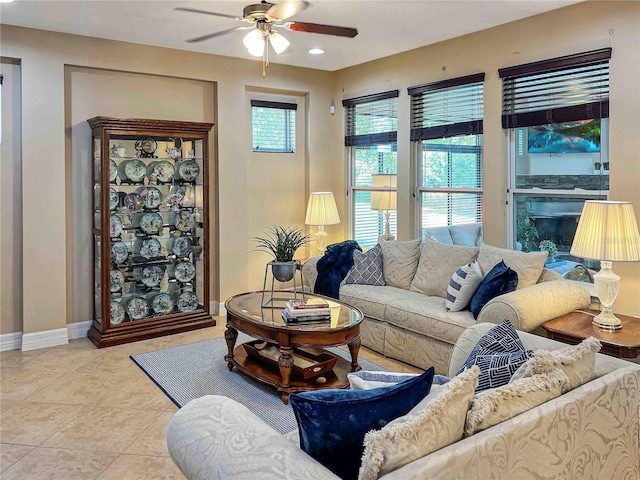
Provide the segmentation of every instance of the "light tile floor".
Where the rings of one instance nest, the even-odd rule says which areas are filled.
[[[0,479],[5,480],[92,480],[184,479],[170,458],[166,445],[166,429],[177,408],[128,356],[130,355],[223,336],[225,319],[216,316],[217,326],[98,350],[88,339],[73,340],[67,345],[25,352],[11,351],[0,353]],[[359,355],[392,371],[415,372],[419,370],[362,348]]]

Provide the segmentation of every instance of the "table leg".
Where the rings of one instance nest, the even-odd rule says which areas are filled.
[[[356,371],[361,369],[358,363],[358,356],[361,343],[360,337],[347,345],[350,352],[352,360],[351,363],[351,372]]]
[[[227,361],[227,365],[230,372],[233,368],[233,356],[234,358],[233,352],[238,335],[238,331],[228,325],[227,326],[224,335],[227,344],[228,350],[228,354],[224,356],[224,360]]]
[[[294,348],[290,347],[286,347],[280,346],[280,355],[278,359],[278,364],[282,380],[282,384],[281,387],[286,388],[290,386],[289,384],[294,360],[292,353]],[[282,393],[281,397],[284,403],[288,405],[288,393]]]

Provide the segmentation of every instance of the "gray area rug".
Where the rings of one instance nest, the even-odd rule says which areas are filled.
[[[144,353],[137,354],[130,357],[158,386],[178,407],[182,407],[190,401],[205,395],[220,395],[229,397],[243,404],[274,429],[282,433],[286,433],[298,428],[291,406],[284,404],[275,388],[264,384],[241,373],[235,369],[230,372],[224,359],[228,347],[223,337],[210,340]],[[359,358],[359,363],[363,370],[386,370],[375,363]],[[328,348],[331,352],[350,360],[349,352],[338,348]],[[236,345],[253,339],[240,333]]]

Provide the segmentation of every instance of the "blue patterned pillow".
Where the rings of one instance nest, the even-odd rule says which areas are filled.
[[[374,246],[374,247],[365,252],[354,250],[353,255],[354,264],[347,274],[344,280],[346,284],[355,284],[381,286],[385,285],[383,270],[382,249],[379,243]]]
[[[476,392],[505,385],[508,383],[513,373],[533,355],[532,350],[526,350],[510,320],[506,319],[501,323],[495,326],[479,339],[465,362],[458,371],[457,375],[465,369],[477,364],[480,369],[480,374],[478,378],[478,385]]]
[[[405,415],[429,393],[434,375],[433,367],[420,375],[389,387],[359,390],[326,389],[290,395],[289,400],[295,414],[299,429],[300,445],[303,450],[344,480],[357,478],[364,448],[363,443],[365,434],[371,430],[378,430],[395,418]]]
[[[502,261],[492,268],[482,280],[482,281],[471,298],[470,309],[474,317],[477,318],[482,308],[492,299],[500,295],[508,293],[516,290],[518,283],[518,274]]]

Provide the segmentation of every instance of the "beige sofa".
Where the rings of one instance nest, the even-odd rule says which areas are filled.
[[[596,353],[595,379],[564,394],[512,418],[413,461],[381,477],[385,480],[460,479],[562,479],[566,480],[599,479],[638,479],[639,452],[640,366]],[[296,433],[281,435],[263,422],[244,406],[228,398],[219,396],[205,396],[191,402],[176,413],[169,427],[167,436],[169,451],[174,461],[188,479],[232,479],[236,480],[273,479],[327,480],[339,478],[300,449]],[[459,336],[447,372],[454,374],[467,357],[479,337],[493,326],[485,323],[472,326]],[[518,332],[527,349],[558,349],[566,345],[535,335]]]
[[[437,374],[447,374],[449,362],[455,342],[465,329],[474,324],[483,322],[500,323],[507,317],[517,330],[530,332],[538,329],[546,321],[581,308],[587,308],[592,300],[588,291],[577,283],[564,280],[557,273],[542,268],[544,258],[538,264],[538,270],[525,271],[522,258],[536,260],[535,256],[484,245],[476,248],[478,261],[483,265],[483,275],[499,259],[504,259],[506,264],[520,270],[523,284],[526,275],[534,271],[534,279],[528,282],[533,284],[497,297],[485,304],[476,321],[470,311],[447,312],[444,296],[430,295],[411,290],[416,283],[411,280],[421,269],[427,253],[424,248],[435,249],[435,259],[458,258],[461,248],[454,245],[446,245],[426,239],[423,244],[419,262],[404,273],[411,285],[405,280],[404,287],[342,284],[339,291],[340,300],[357,307],[364,313],[365,318],[361,326],[362,344],[384,355],[424,369],[434,366]],[[305,281],[312,290],[317,276],[316,264],[320,257],[313,257],[305,262],[302,268]],[[441,271],[431,267],[426,272],[427,276],[442,277],[441,282],[448,283],[455,268]],[[385,265],[385,279],[398,272],[388,273]],[[411,242],[396,242],[405,246]],[[396,286],[403,283],[395,281]]]

